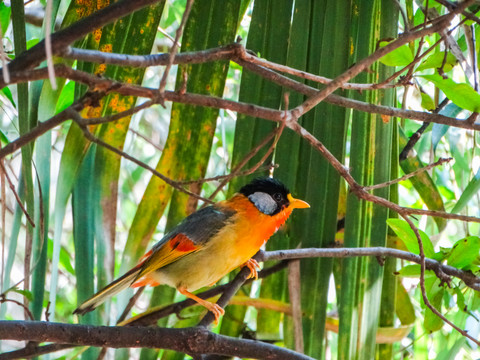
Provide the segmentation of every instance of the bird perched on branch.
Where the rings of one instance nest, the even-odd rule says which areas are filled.
[[[110,297],[127,287],[155,286],[165,284],[176,288],[180,293],[202,305],[214,314],[216,322],[225,311],[218,305],[197,297],[192,292],[206,286],[212,286],[225,275],[236,268],[246,265],[250,270],[250,277],[256,277],[258,264],[252,257],[289,217],[293,209],[310,207],[306,202],[293,198],[288,189],[278,180],[271,178],[262,178],[254,180],[240,189],[232,198],[201,209],[191,214],[167,234],[144,255],[135,267],[108,285],[78,307],[73,314],[83,314],[93,310]]]

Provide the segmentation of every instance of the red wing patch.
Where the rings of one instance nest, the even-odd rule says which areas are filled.
[[[136,287],[148,285],[153,286],[159,285],[158,281],[149,277],[149,274],[162,268],[178,260],[188,254],[200,249],[201,245],[195,245],[193,241],[184,234],[178,234],[167,242],[162,244],[159,248],[150,250],[141,258],[139,263],[136,267],[141,269],[137,277],[131,286]]]
[[[173,250],[181,252],[189,252],[193,251],[197,249],[197,247],[190,238],[183,234],[178,234],[178,235],[171,239],[168,243],[172,250]]]

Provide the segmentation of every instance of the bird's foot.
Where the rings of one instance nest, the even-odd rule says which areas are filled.
[[[258,275],[257,268],[259,269],[260,267],[259,263],[254,259],[250,259],[242,266],[245,266],[249,268],[250,272],[249,277],[248,275],[247,279],[253,278],[256,280],[258,279]]]
[[[218,325],[219,318],[224,315],[225,311],[220,305],[210,302],[206,300],[202,299],[186,290],[184,287],[180,287],[176,289],[182,294],[195,301],[199,304],[203,306],[208,310],[213,313],[213,314],[215,318],[215,325]]]
[[[211,312],[212,312],[215,318],[215,325],[218,325],[219,319],[219,318],[225,314],[225,310],[219,305],[215,303],[213,303],[206,301],[205,304],[201,304],[205,307]]]

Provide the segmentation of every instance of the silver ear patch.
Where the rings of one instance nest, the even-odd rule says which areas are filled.
[[[276,211],[277,207],[277,203],[272,198],[270,195],[262,192],[256,192],[248,196],[249,199],[255,206],[259,211],[267,215],[271,215]]]

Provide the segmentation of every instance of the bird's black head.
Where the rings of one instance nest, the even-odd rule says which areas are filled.
[[[288,196],[290,193],[286,186],[276,179],[270,178],[257,178],[240,189],[240,193],[247,197],[257,208],[260,211],[265,214],[273,216],[289,205],[289,201]]]

